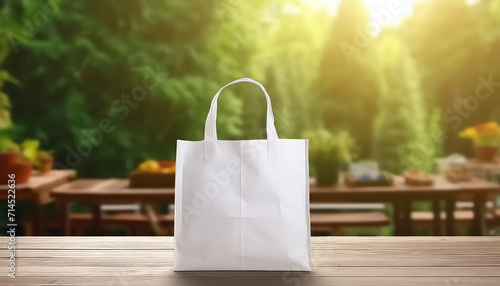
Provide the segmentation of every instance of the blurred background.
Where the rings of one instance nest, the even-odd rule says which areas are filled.
[[[3,0],[0,4],[0,134],[18,142],[28,139],[38,140],[41,149],[53,152],[55,169],[76,169],[80,178],[124,178],[144,160],[175,160],[176,139],[202,140],[205,120],[212,98],[219,88],[236,78],[249,77],[262,83],[271,95],[278,133],[281,138],[324,138],[331,136],[346,148],[342,159],[356,161],[368,159],[376,161],[381,169],[397,174],[407,170],[432,173],[437,171],[434,159],[456,153],[473,157],[473,142],[459,137],[461,130],[480,123],[500,121],[500,0],[422,0],[400,1],[350,0],[226,0],[82,1],[60,0],[29,1]],[[242,139],[265,138],[265,101],[258,87],[241,84],[225,90],[219,101],[218,131],[220,139]],[[312,159],[316,153],[322,146],[311,146]]]
[[[1,132],[9,132],[17,139],[36,138],[43,148],[53,150],[56,162],[77,169],[81,176],[90,177],[126,176],[138,163],[149,158],[174,159],[176,139],[202,140],[204,123],[211,99],[222,85],[237,78],[250,77],[263,83],[271,95],[281,138],[299,138],[304,130],[317,128],[344,129],[353,135],[359,159],[383,156],[381,164],[390,168],[398,164],[400,147],[416,142],[434,132],[444,131],[444,135],[435,137],[426,155],[430,162],[443,151],[471,153],[470,142],[457,139],[460,130],[470,125],[500,118],[500,2],[492,0],[474,1],[448,0],[422,1],[295,1],[244,1],[240,0],[160,1],[54,1],[36,1],[2,1],[1,43],[1,67],[20,83],[3,86],[2,102],[11,103],[12,127]],[[220,138],[241,139],[266,136],[261,131],[265,124],[265,102],[257,87],[237,86],[226,91],[220,102],[218,127]],[[89,152],[78,152],[78,142],[89,139],[84,132],[98,129],[102,118],[110,118],[117,127]],[[149,69],[161,76],[159,84],[138,101],[130,96],[133,91],[142,96],[140,88]],[[468,102],[467,98],[476,96],[476,87],[482,83],[481,78],[492,81],[489,98]],[[6,111],[2,111],[2,121],[8,121]]]

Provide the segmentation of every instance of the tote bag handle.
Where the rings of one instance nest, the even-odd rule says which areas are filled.
[[[267,103],[267,117],[266,121],[267,143],[268,160],[277,160],[277,149],[278,137],[274,123],[274,118],[270,98],[264,86],[255,80],[248,78],[241,78],[226,85],[220,89],[212,100],[211,107],[206,120],[204,137],[204,160],[212,160],[214,151],[213,143],[217,138],[216,124],[217,110],[217,99],[224,88],[239,82],[248,82],[256,85],[261,88],[265,95]]]

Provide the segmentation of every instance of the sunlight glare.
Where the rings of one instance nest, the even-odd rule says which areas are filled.
[[[383,26],[389,25],[393,26],[398,24],[401,20],[412,13],[413,7],[416,3],[420,2],[422,0],[362,0],[365,4],[371,15],[371,20]],[[334,16],[337,12],[338,5],[340,4],[341,0],[321,0]],[[473,0],[467,0],[470,1],[475,1]]]

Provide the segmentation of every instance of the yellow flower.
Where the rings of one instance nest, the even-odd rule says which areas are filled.
[[[476,129],[474,127],[470,127],[461,132],[460,135],[461,138],[476,138],[478,137],[478,133]]]

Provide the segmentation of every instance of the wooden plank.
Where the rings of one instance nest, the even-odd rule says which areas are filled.
[[[429,258],[427,255],[410,255],[403,253],[391,253],[390,256],[379,256],[372,254],[360,258],[360,254],[355,255],[351,252],[345,253],[331,253],[319,254],[315,256],[314,267],[332,267],[341,265],[343,267],[469,267],[473,263],[475,267],[500,267],[500,254],[491,259],[491,255],[487,257],[489,259],[483,259],[481,255],[461,255],[459,260],[456,255],[437,255]],[[77,256],[59,257],[22,257],[18,262],[19,267],[44,266],[58,267],[62,265],[78,267],[82,266],[89,267],[101,266],[106,267],[125,267],[130,266],[130,261],[121,255],[116,257],[106,256],[95,259],[83,259]],[[165,253],[154,257],[134,257],[133,265],[137,267],[173,267],[172,260],[173,255],[170,253]]]
[[[471,254],[471,251],[455,251],[451,249],[442,250],[438,248],[429,248],[428,250],[416,249],[411,250],[405,249],[349,249],[343,250],[321,249],[312,249],[311,251],[315,254],[317,258],[326,258],[333,262],[337,255],[350,255],[355,256],[359,259],[363,259],[363,256],[391,256],[395,255],[400,256],[402,255],[420,257],[425,257],[429,259],[435,259],[439,256],[446,255],[458,259],[463,256],[472,257],[484,257],[488,263],[497,263],[500,258],[500,254],[497,247],[496,252],[490,250],[484,249]],[[96,258],[109,257],[121,257],[125,258],[134,257],[157,257],[172,258],[173,254],[172,250],[142,249],[90,250],[67,250],[63,249],[49,250],[41,250],[19,249],[16,252],[16,256],[20,258],[43,258],[76,257],[92,257]],[[9,251],[2,249],[0,252],[0,258],[8,258]]]
[[[48,184],[51,184],[58,181],[65,181],[70,180],[76,177],[76,170],[52,170],[51,172],[46,174],[42,174],[36,171],[34,171],[30,179],[27,183],[23,184],[16,184],[16,190],[27,189],[34,190]],[[0,184],[0,191],[3,191],[9,189],[7,185]]]
[[[473,250],[483,248],[492,248],[494,251],[500,247],[500,237],[491,236],[477,237],[462,236],[450,237],[344,237],[320,236],[311,238],[311,248],[326,248],[333,249],[346,248],[369,249],[380,248],[403,249],[418,247],[433,247],[440,248],[448,246],[455,249],[459,246],[464,248]],[[79,249],[82,245],[86,244],[103,247],[116,247],[129,248],[132,246],[142,245],[145,249],[155,249],[166,246],[166,249],[172,249],[174,240],[172,236],[161,237],[139,236],[95,236],[65,237],[61,236],[45,237],[26,237],[17,237],[17,243],[20,245],[30,245],[41,248],[70,249]],[[0,237],[0,244],[6,244],[10,238],[7,237]]]
[[[480,276],[493,277],[499,277],[500,282],[500,267],[420,267],[416,266],[408,267],[371,267],[367,266],[363,267],[327,266],[321,267],[315,266],[312,272],[303,274],[311,277],[318,276],[322,277],[326,276],[363,277],[438,277],[446,276],[459,277],[476,277]],[[103,265],[95,266],[84,266],[60,265],[56,267],[50,266],[29,266],[25,267],[19,266],[16,271],[18,276],[23,277],[53,276],[66,277],[118,276],[122,277],[139,276],[166,276],[173,272],[171,267],[160,266],[158,267],[138,267],[131,263],[127,266],[113,267]],[[234,272],[227,272],[227,276],[251,277],[258,276],[265,277],[282,276],[283,272],[238,271]],[[219,275],[215,272],[205,271],[203,272],[190,272],[190,276],[200,276],[209,277]]]
[[[312,237],[311,246],[312,249],[381,249],[444,248],[455,249],[460,252],[463,249],[470,249],[473,251],[480,249],[498,250],[500,237],[488,236],[471,238],[466,236],[448,237],[361,237],[323,236],[321,237]],[[125,249],[173,249],[173,237],[158,237],[124,236],[120,237],[108,236],[87,236],[73,237],[55,236],[53,237],[18,237],[18,244],[29,249],[114,249],[118,248]],[[7,243],[8,237],[0,237],[0,244]]]
[[[311,247],[314,253],[319,252],[331,255],[354,252],[363,255],[385,255],[402,254],[415,255],[419,254],[434,255],[480,255],[491,256],[500,255],[499,237],[482,237],[476,241],[459,237],[435,239],[429,237],[418,239],[410,237],[400,237],[396,240],[392,237],[370,238],[351,238],[333,237],[329,238],[313,237]],[[18,256],[22,257],[26,253],[32,257],[46,254],[50,257],[58,253],[63,257],[79,254],[86,255],[91,252],[85,250],[101,251],[101,256],[121,255],[129,251],[133,255],[132,251],[142,251],[161,252],[173,249],[172,237],[131,237],[122,241],[122,237],[91,237],[76,239],[72,237],[68,238],[60,237],[35,237],[18,237],[17,246]],[[0,257],[7,257],[8,250],[0,249]],[[0,243],[7,243],[7,237],[1,237]]]
[[[129,188],[129,179],[80,179],[54,189],[51,193],[53,197],[59,200],[70,201],[79,201],[88,203],[111,204],[123,204],[147,202],[157,202],[174,203],[174,188]]]
[[[352,251],[346,251],[342,252],[323,252],[314,254],[313,266],[316,267],[427,267],[468,267],[472,264],[476,267],[500,267],[500,254],[496,255],[487,255],[485,260],[482,255],[461,254],[463,255],[451,254],[442,254],[430,256],[425,254],[411,254],[400,252],[385,252],[383,256],[379,253],[367,253]],[[19,256],[18,265],[23,267],[32,266],[73,266],[77,267],[82,266],[93,267],[97,266],[108,267],[126,267],[131,265],[129,257],[133,259],[133,265],[139,267],[173,267],[172,259],[173,255],[172,251],[164,251],[153,255],[146,252],[136,251],[132,251],[127,257],[127,253],[118,251],[110,253],[106,251],[106,255],[96,255],[94,260],[91,255],[82,255],[82,252],[76,252],[69,253],[65,256],[47,255],[41,255],[42,257],[32,257],[37,255]]]

